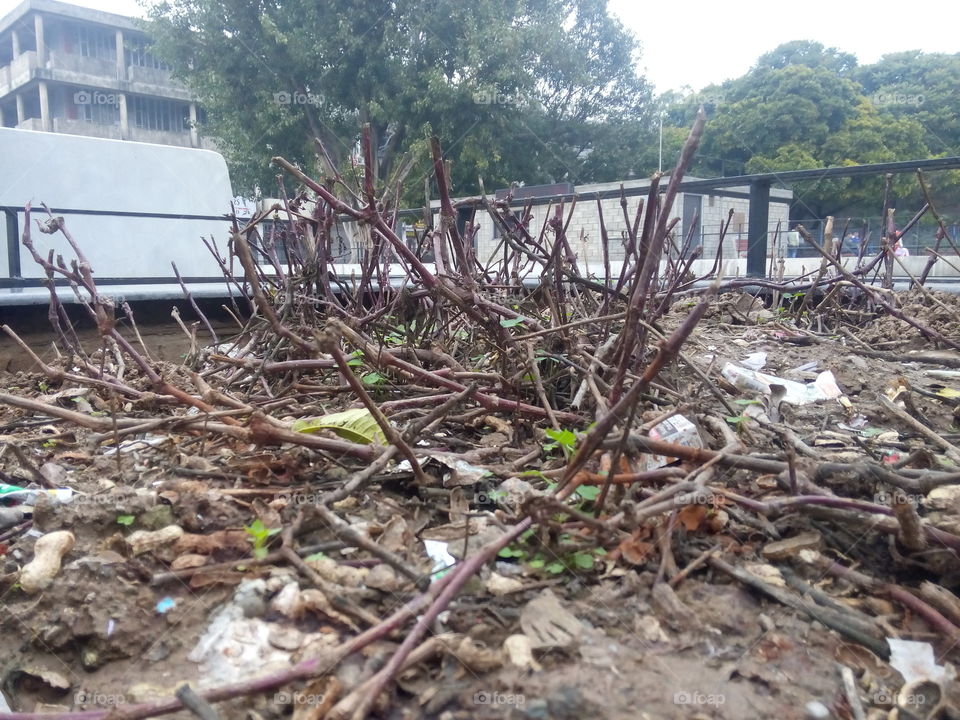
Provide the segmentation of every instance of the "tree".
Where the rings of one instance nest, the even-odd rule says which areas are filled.
[[[617,143],[636,148],[649,128],[650,87],[635,71],[638,43],[607,11],[604,0],[395,0],[389,3],[349,0],[278,0],[251,3],[246,0],[182,0],[155,3],[149,11],[158,52],[197,95],[208,114],[207,132],[219,143],[243,189],[269,182],[268,157],[279,154],[314,171],[324,167],[313,139],[320,139],[335,167],[350,168],[361,126],[369,122],[376,142],[378,178],[387,178],[403,152],[420,153],[419,178],[429,173],[425,137],[438,133],[453,164],[452,177],[457,192],[474,192],[481,174],[488,189],[517,180],[526,182],[606,179],[620,168],[598,160],[613,157]],[[630,164],[620,153],[620,166]]]
[[[960,122],[952,110],[960,101],[960,57],[912,52],[889,55],[873,66],[857,67],[854,56],[810,41],[789,42],[760,57],[752,69],[743,76],[695,93],[667,95],[666,119],[677,128],[687,124],[698,100],[704,102],[711,117],[693,173],[705,176],[724,174],[724,168],[741,162],[747,172],[756,173],[908,160],[960,153]],[[794,184],[794,217],[850,212],[876,213],[882,194],[882,178],[856,178]],[[938,207],[945,212],[954,208],[960,173],[940,172],[928,177]],[[914,177],[900,174],[894,183],[894,200],[904,206],[918,206],[923,203]]]
[[[877,63],[859,68],[855,76],[861,84],[865,95],[879,108],[896,117],[909,117],[918,121],[924,130],[924,141],[935,155],[960,155],[960,121],[956,109],[960,103],[960,53],[954,55],[909,51],[885,55]]]
[[[842,52],[834,48],[827,48],[820,43],[812,41],[798,40],[782,44],[775,49],[760,56],[755,65],[755,69],[779,70],[792,66],[803,66],[813,69],[823,69],[841,76],[849,76],[857,66],[856,57],[850,53]]]

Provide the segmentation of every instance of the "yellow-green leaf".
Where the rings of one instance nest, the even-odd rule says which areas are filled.
[[[309,419],[303,419],[295,421],[292,427],[294,431],[306,433],[314,433],[323,429],[328,429],[345,439],[356,443],[367,444],[375,442],[386,445],[386,437],[370,411],[364,408],[358,408]]]
[[[956,390],[952,388],[945,387],[937,391],[937,394],[941,396],[946,398],[953,399],[960,398],[960,391]]]

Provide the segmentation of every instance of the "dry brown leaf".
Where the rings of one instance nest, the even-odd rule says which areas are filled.
[[[320,589],[310,588],[300,592],[300,597],[303,609],[311,611],[319,615],[335,620],[359,633],[359,629],[350,617],[334,609],[323,592]]]
[[[199,567],[207,563],[208,557],[203,555],[189,553],[177,557],[170,565],[170,569],[174,571]]]
[[[236,530],[223,530],[205,535],[186,533],[181,536],[174,545],[174,549],[178,555],[190,553],[209,555],[217,551],[232,550],[248,555],[251,550],[250,536],[242,529]]]
[[[378,540],[378,544],[382,547],[392,552],[399,552],[409,547],[412,540],[412,534],[405,519],[400,515],[395,515],[383,528],[382,532]]]
[[[635,565],[640,565],[644,564],[649,556],[655,549],[655,544],[630,537],[621,542],[618,549],[623,558],[629,563]]]
[[[677,513],[677,518],[684,526],[688,532],[694,532],[698,530],[703,523],[707,513],[706,507],[702,505],[687,505]]]
[[[529,637],[533,648],[560,647],[567,647],[574,643],[584,631],[584,626],[579,620],[562,606],[558,598],[548,589],[532,600],[521,610],[520,625],[525,635]]]
[[[451,646],[444,643],[447,650],[455,659],[469,669],[475,672],[488,672],[502,667],[504,663],[504,654],[500,648],[489,648],[469,637],[460,637],[456,643]]]

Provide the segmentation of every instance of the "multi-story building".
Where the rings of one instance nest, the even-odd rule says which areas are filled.
[[[185,86],[171,78],[170,68],[151,53],[143,22],[127,17],[51,0],[26,0],[0,20],[0,126],[190,147],[212,147],[198,133],[203,113]]]

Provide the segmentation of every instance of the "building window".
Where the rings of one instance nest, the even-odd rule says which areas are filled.
[[[97,27],[77,25],[73,29],[74,46],[66,48],[70,51],[83,57],[105,60],[116,60],[116,38],[114,32],[103,30]]]
[[[119,125],[120,121],[119,106],[116,104],[88,104],[84,105],[77,105],[79,112],[79,119],[92,123],[104,125]]]
[[[138,96],[132,96],[131,101],[131,115],[134,126],[141,129],[171,132],[184,132],[188,129],[189,115],[189,108],[187,104]]]
[[[140,67],[167,71],[171,70],[169,66],[150,52],[146,43],[142,41],[134,40],[130,40],[125,43],[125,47],[126,65]]]

